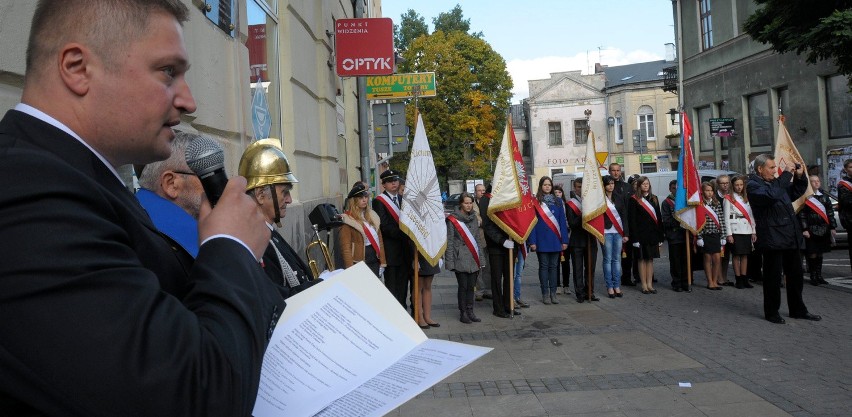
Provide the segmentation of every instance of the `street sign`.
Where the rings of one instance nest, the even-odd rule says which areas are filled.
[[[391,18],[358,18],[354,19],[338,19],[335,23],[335,43],[336,69],[337,75],[343,77],[369,75],[384,75],[393,73],[394,59],[393,36],[393,23]]]
[[[268,138],[271,130],[271,118],[269,112],[268,103],[263,82],[254,83],[255,92],[252,99],[251,113],[252,125],[256,140]]]
[[[395,98],[393,99],[410,98],[414,96],[414,91],[419,88],[418,97],[431,97],[436,95],[435,72],[425,72],[423,73],[413,73],[395,74],[387,76],[371,76],[366,78],[366,98],[370,100]]]
[[[393,138],[393,147],[395,152],[408,150],[408,128],[405,117],[405,104],[401,102],[395,102],[393,103],[375,104],[372,106],[373,120],[373,130],[375,141],[376,153],[390,153],[388,137]],[[390,111],[390,120],[388,119],[389,113]]]
[[[596,158],[599,164],[599,166],[604,166],[606,160],[608,156],[608,152],[596,152]]]
[[[723,137],[727,137],[735,135],[735,118],[710,118],[709,121],[710,127],[710,131],[711,135]]]
[[[641,152],[639,153],[647,152],[647,135],[646,131],[638,129],[634,129],[632,132],[633,144],[635,152]]]

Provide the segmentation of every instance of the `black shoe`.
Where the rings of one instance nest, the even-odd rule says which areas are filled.
[[[689,293],[693,292],[692,291],[691,287],[688,287],[683,289],[683,292]]]
[[[520,315],[522,314],[520,310],[516,309],[514,311],[514,315]],[[512,312],[508,311],[507,312],[506,314],[508,315]]]
[[[789,317],[796,319],[801,319],[813,321],[819,321],[822,319],[820,315],[816,315],[809,313],[805,313],[802,315],[792,315]]]
[[[824,279],[820,276],[818,279],[819,284],[823,285],[827,285],[830,283]]]
[[[584,298],[580,297],[577,297],[576,299],[577,303],[583,303],[585,301]]]
[[[725,282],[720,284],[720,285],[725,286],[734,286],[735,284],[729,281],[727,281]]]
[[[779,324],[784,324],[786,323],[784,319],[779,315],[777,315],[775,316],[767,317],[766,320],[772,323]]]
[[[615,298],[615,294],[613,293],[608,293],[608,297],[612,299],[614,299]]]
[[[487,299],[491,299],[493,298],[491,294],[487,294],[487,293],[482,295],[482,298]]]
[[[600,300],[596,295],[592,295],[591,298],[587,297],[586,296],[586,300],[595,301],[600,301]]]
[[[653,294],[657,294],[657,290],[656,289],[652,289],[649,291]]]
[[[623,286],[636,286],[637,284],[631,281],[625,281],[620,284]]]
[[[617,292],[616,291],[615,296],[619,298],[623,297],[623,293],[621,292]]]
[[[512,317],[507,313],[503,312],[493,312],[492,314],[497,317],[502,318],[508,318]]]
[[[672,291],[677,292],[683,292],[683,289],[679,287],[676,287],[672,289],[674,290]]]

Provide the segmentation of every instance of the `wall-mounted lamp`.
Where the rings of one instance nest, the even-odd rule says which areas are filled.
[[[678,111],[676,109],[672,108],[666,113],[670,116],[670,117],[672,125],[678,125],[679,121],[677,119],[678,115]]]
[[[614,126],[615,124],[615,117],[608,117],[607,120],[607,124],[610,126]]]

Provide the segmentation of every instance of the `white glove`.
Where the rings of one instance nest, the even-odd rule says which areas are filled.
[[[515,245],[513,241],[508,239],[503,242],[503,247],[509,249],[513,249]]]
[[[634,242],[632,245],[633,247],[638,248],[640,247],[640,243],[638,242]]]
[[[725,246],[727,242],[725,238],[721,238],[723,239],[720,239],[720,243],[723,247]]]
[[[663,244],[663,242],[658,242],[660,243],[657,245],[661,247]]]
[[[699,238],[696,243],[698,247],[704,247],[704,243],[703,239]]]
[[[441,269],[443,269],[444,265],[444,261],[443,258],[439,258],[438,267]]]
[[[383,275],[385,271],[385,267],[380,266],[379,268],[379,272],[378,276],[381,278],[383,278]]]

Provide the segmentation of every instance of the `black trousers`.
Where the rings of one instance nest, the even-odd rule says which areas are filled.
[[[634,253],[634,248],[627,243],[623,243],[623,253],[627,256],[621,258],[622,273],[621,280],[622,285],[629,285],[630,282],[639,282],[640,280],[638,270],[638,257]],[[632,280],[634,276],[636,280]]]
[[[754,250],[748,257],[747,273],[748,277],[754,281],[759,282],[763,282],[763,272],[762,268],[763,264],[763,254],[762,250]]]
[[[763,278],[764,312],[766,318],[778,316],[781,300],[780,288],[782,278],[786,275],[786,286],[787,300],[790,316],[801,316],[809,312],[802,299],[803,281],[800,250],[763,250]]]
[[[460,272],[456,271],[455,274],[457,280],[458,286],[457,298],[459,310],[465,310],[468,300],[472,300],[474,296],[474,288],[479,272],[468,273],[466,272]]]
[[[591,287],[591,292],[594,293],[594,278],[598,248],[598,246],[596,242],[589,247],[591,251],[591,263],[589,264],[586,251],[587,247],[569,247],[571,254],[571,261],[575,277],[574,281],[575,297],[582,298],[588,297],[589,293],[589,289],[587,286],[589,272],[592,276]]]
[[[407,298],[409,294],[409,286],[413,278],[410,267],[400,266],[392,266],[388,265],[385,270],[384,275],[385,286],[406,310],[408,307],[407,302]]]
[[[570,283],[571,268],[570,257],[571,259],[571,254],[570,247],[561,253],[560,257],[564,257],[564,261],[559,261],[557,268],[557,286],[565,287],[569,287]]]
[[[686,264],[686,242],[674,243],[668,242],[670,269],[670,273],[672,280],[671,284],[673,289],[683,289],[685,290],[689,288],[687,267]]]
[[[501,248],[500,252],[494,252],[489,249],[489,259],[491,271],[492,306],[494,313],[509,313],[510,301],[511,294],[510,287],[513,276],[513,271],[509,264],[508,249]]]

